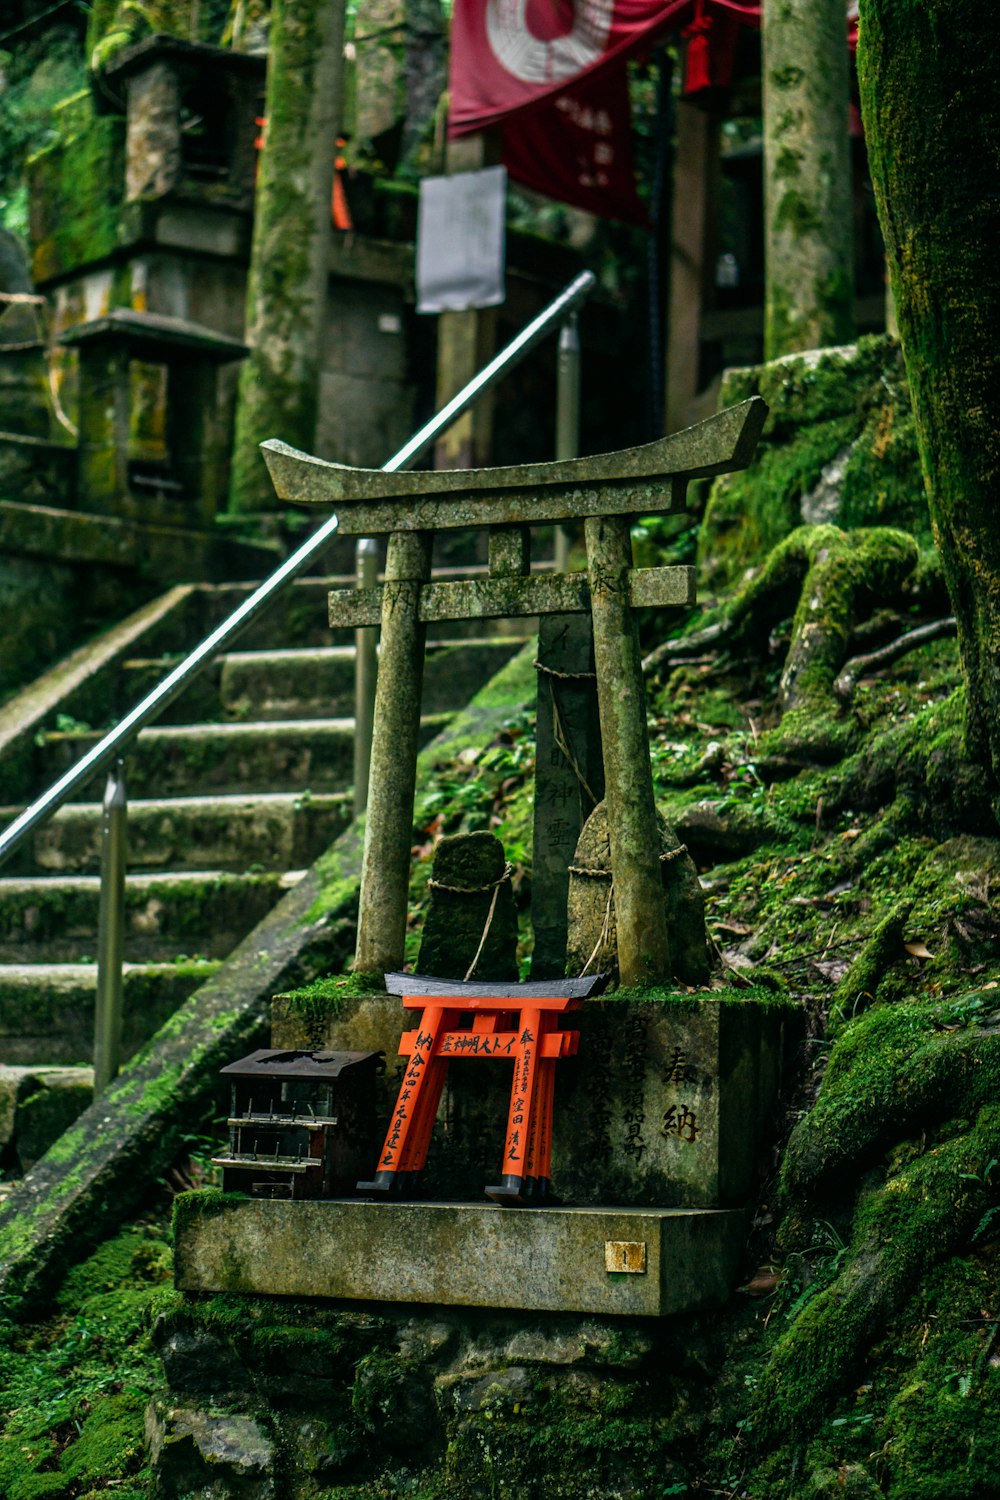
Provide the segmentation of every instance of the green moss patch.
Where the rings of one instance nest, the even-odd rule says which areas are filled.
[[[886,337],[865,337],[856,344],[728,372],[719,400],[723,407],[760,393],[771,410],[753,466],[743,472],[718,478],[712,488],[698,541],[698,565],[701,582],[716,591],[734,587],[747,568],[762,562],[770,550],[804,520],[833,521],[844,527],[883,525],[902,527],[926,547],[933,541],[920,477],[915,432],[899,345]],[[802,501],[807,495],[815,497],[804,515]]]
[[[150,1395],[162,1384],[162,1372],[149,1340],[150,1326],[169,1291],[170,1255],[163,1225],[155,1221],[123,1231],[70,1272],[55,1295],[55,1309],[48,1322],[4,1327],[0,1345],[0,1406],[7,1414],[0,1440],[0,1492],[9,1500],[34,1500],[35,1496],[56,1495],[72,1500],[100,1491],[137,1496],[149,1494],[143,1447],[144,1412]]]

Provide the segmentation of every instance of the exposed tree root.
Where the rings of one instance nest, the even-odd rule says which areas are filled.
[[[848,1264],[841,1274],[809,1303],[777,1346],[754,1394],[753,1440],[763,1448],[785,1438],[804,1438],[856,1375],[889,1320],[933,1267],[969,1246],[996,1196],[988,1170],[1000,1140],[1000,1105],[984,1107],[972,1129],[931,1148],[869,1196],[859,1211]]]
[[[835,990],[830,1006],[829,1027],[831,1033],[836,1031],[845,1019],[850,1019],[868,1007],[874,999],[880,981],[901,953],[903,934],[913,903],[911,899],[907,899],[897,905],[874,929],[871,935]]]
[[[932,622],[912,630],[877,650],[851,658],[833,683],[834,694],[843,703],[850,703],[859,678],[866,673],[890,665],[911,651],[936,639],[955,635],[957,631],[957,621],[952,615],[944,619]]]
[[[965,691],[962,687],[943,700],[931,704],[913,716],[872,736],[839,768],[830,784],[828,811],[832,814],[848,808],[867,810],[894,807],[898,828],[917,828],[942,838],[959,831],[990,835],[996,828],[996,793],[985,770],[967,759],[964,748]]]
[[[874,609],[898,600],[920,561],[916,543],[908,534],[885,527],[846,532],[832,525],[800,526],[773,549],[759,574],[734,599],[724,619],[681,641],[668,641],[647,656],[643,666],[648,672],[672,658],[723,645],[758,655],[776,627],[792,616],[793,624],[780,684],[780,699],[785,714],[781,727],[762,738],[761,757],[826,762],[842,757],[856,742],[857,727],[836,701],[832,687],[848,656],[853,635]]]
[[[790,1209],[783,1231],[785,1244],[810,1243],[812,1215],[830,1212],[823,1206],[869,1171],[855,1217],[852,1240],[841,1273],[804,1308],[777,1346],[755,1396],[754,1436],[762,1444],[803,1435],[846,1387],[892,1316],[936,1263],[964,1250],[975,1240],[998,1196],[993,1174],[1000,1149],[1000,998],[986,991],[933,1007],[914,1004],[876,1009],[849,1027],[834,1051],[818,1102],[793,1133],[782,1167],[782,1195]],[[880,1185],[872,1187],[872,1166],[882,1161]]]
[[[762,751],[822,760],[838,758],[857,733],[850,720],[838,720],[832,685],[846,658],[853,629],[877,605],[897,596],[919,558],[915,542],[907,534],[882,528],[846,533],[832,526],[800,527],[773,551],[763,571],[734,604],[737,632],[758,634],[780,622],[794,603],[792,635],[779,687],[785,716],[779,729],[768,735]]]

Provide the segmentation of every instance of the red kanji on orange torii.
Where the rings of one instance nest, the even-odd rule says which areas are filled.
[[[430,1140],[449,1064],[457,1059],[482,1058],[510,1060],[514,1065],[500,1182],[484,1190],[495,1202],[543,1201],[549,1196],[555,1064],[559,1058],[577,1054],[579,1032],[558,1030],[558,1016],[581,1005],[579,996],[532,997],[527,1003],[512,1008],[510,996],[452,996],[403,995],[404,1008],[422,1011],[420,1027],[402,1036],[398,1052],[409,1058],[373,1181],[357,1183],[359,1191],[396,1196],[410,1196],[426,1163]],[[461,1016],[472,1013],[472,1026],[461,1027]]]

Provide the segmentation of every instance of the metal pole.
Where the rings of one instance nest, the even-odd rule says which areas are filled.
[[[577,313],[573,311],[563,324],[560,333],[558,347],[556,421],[556,459],[561,460],[579,457],[580,395],[580,345]],[[557,573],[567,570],[571,536],[569,529],[557,525],[555,535],[555,562]]]
[[[109,771],[103,804],[100,901],[98,933],[97,997],[95,1010],[94,1081],[95,1098],[105,1089],[117,1073],[121,1062],[124,913],[124,897],[127,860],[127,797],[123,759],[119,758]]]
[[[412,466],[422,454],[430,448],[440,433],[461,415],[510,368],[518,362],[547,335],[556,323],[564,321],[568,314],[582,303],[596,284],[596,276],[588,270],[583,272],[529,324],[416,434],[382,468],[388,472],[398,472]]]
[[[334,513],[287,560],[101,740],[0,834],[0,865],[7,858],[79,788],[113,762],[141,731],[172,703],[207,664],[228,647],[289,583],[317,558],[336,533],[339,519]],[[397,472],[412,466],[433,444],[440,433],[558,325],[592,291],[596,277],[585,270],[383,466],[385,472]]]
[[[355,818],[365,811],[367,805],[374,719],[377,666],[377,626],[356,629],[354,776],[354,812]],[[377,581],[378,544],[374,538],[359,538],[356,547],[356,582],[359,589],[373,588]]]

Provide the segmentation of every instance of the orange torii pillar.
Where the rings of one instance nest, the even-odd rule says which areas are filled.
[[[419,1028],[402,1036],[398,1052],[409,1059],[373,1181],[357,1183],[361,1192],[397,1197],[412,1196],[427,1159],[431,1136],[449,1064],[460,1058],[491,1058],[511,1061],[514,1065],[499,1184],[486,1187],[486,1195],[498,1202],[543,1201],[549,1196],[555,1068],[558,1058],[577,1054],[579,1032],[558,1030],[558,1016],[581,1006],[579,996],[533,996],[522,1005],[512,1006],[510,993],[499,996],[403,996],[403,1007],[423,1012]],[[471,1028],[458,1025],[462,1014],[473,1014]]]

